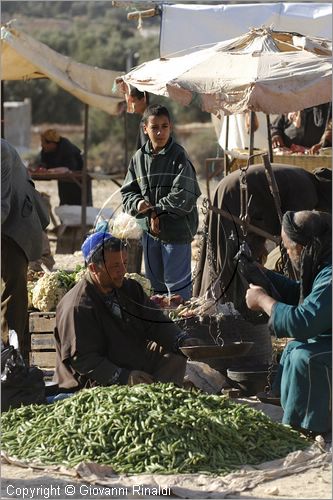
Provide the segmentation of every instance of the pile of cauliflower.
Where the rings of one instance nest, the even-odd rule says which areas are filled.
[[[149,298],[153,293],[153,290],[151,286],[151,283],[149,279],[142,276],[136,273],[126,273],[125,276],[127,278],[133,279],[140,283],[144,291]]]
[[[73,272],[69,272],[61,270],[45,274],[37,280],[33,286],[28,286],[29,303],[36,309],[43,312],[54,311],[58,303],[63,297],[81,278],[85,274],[85,269],[80,266]]]
[[[60,270],[42,275],[37,281],[28,281],[28,289],[29,307],[32,307],[42,312],[55,311],[56,307],[65,294],[84,276],[86,269],[80,266],[78,266],[74,272],[71,272]],[[125,277],[138,281],[141,285],[145,293],[150,297],[153,292],[150,281],[146,278],[136,273],[126,273]]]

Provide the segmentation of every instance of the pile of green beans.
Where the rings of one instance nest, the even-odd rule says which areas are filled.
[[[187,391],[170,384],[154,384],[150,385],[100,387],[80,391],[72,397],[50,405],[32,405],[8,411],[2,415],[2,447],[10,456],[42,464],[59,464],[74,466],[83,461],[91,461],[112,466],[116,473],[227,473],[245,464],[254,465],[269,460],[283,457],[289,452],[307,447],[309,442],[291,429],[273,421],[261,412],[242,404],[238,404],[223,396],[208,395],[195,391]]]

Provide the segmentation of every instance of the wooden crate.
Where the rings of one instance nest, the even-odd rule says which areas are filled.
[[[29,316],[30,350],[29,360],[31,365],[36,366],[49,373],[55,369],[56,361],[56,356],[54,335],[54,331],[56,324],[55,312],[32,312]]]
[[[31,334],[31,350],[40,350],[51,349],[51,350],[55,349],[55,345],[54,334],[42,333],[40,334]]]
[[[55,312],[31,312],[29,315],[29,332],[32,333],[38,332],[49,333],[53,333],[56,325],[56,321]]]
[[[55,351],[49,352],[51,351],[31,351],[30,354],[30,364],[34,366],[37,366],[43,370],[44,368],[51,369],[49,368],[55,369],[56,359],[56,353]]]

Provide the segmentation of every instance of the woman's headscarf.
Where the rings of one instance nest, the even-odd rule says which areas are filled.
[[[292,241],[300,244],[304,247],[300,257],[300,280],[301,284],[300,295],[300,304],[310,292],[315,278],[321,269],[332,262],[332,226],[331,215],[325,212],[313,211],[303,211],[303,217],[298,217],[298,223],[295,222],[295,216],[296,212],[289,211],[284,214],[282,222],[282,227],[287,237]]]

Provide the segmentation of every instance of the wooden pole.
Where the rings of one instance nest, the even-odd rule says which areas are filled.
[[[155,8],[150,9],[141,11],[137,11],[131,12],[127,14],[127,19],[130,20],[137,20],[141,18],[144,18],[153,17],[157,15],[157,12]]]
[[[271,133],[270,118],[269,114],[266,114],[267,132],[268,145],[269,157],[270,162],[273,163],[273,151],[272,146]]]
[[[4,117],[4,98],[5,100],[4,91],[4,82],[5,81],[1,80],[1,138],[5,139],[5,135]]]
[[[240,226],[242,226],[244,223],[240,218],[222,209],[213,206],[213,205],[209,204],[208,208],[213,212],[220,215],[225,218],[226,218],[231,221]],[[247,229],[252,232],[272,241],[278,245],[281,240],[281,238],[277,236],[271,234],[251,224],[247,224]]]
[[[270,161],[267,152],[261,156],[262,157],[264,164],[265,171],[266,177],[268,181],[270,191],[272,195],[280,223],[282,222],[282,218],[283,216],[281,208],[281,203],[278,186],[276,180]]]
[[[89,105],[85,103],[84,108],[84,152],[83,163],[81,191],[81,228],[82,242],[84,239],[86,234],[87,228],[87,220],[86,216],[87,202],[87,184],[88,186],[87,177],[87,173],[88,151],[88,129],[89,109]]]

